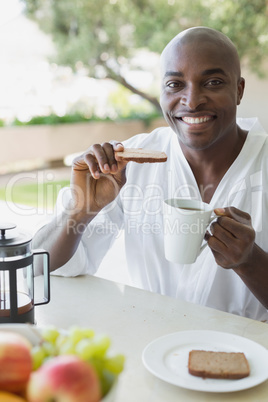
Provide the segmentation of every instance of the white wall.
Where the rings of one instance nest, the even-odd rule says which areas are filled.
[[[268,77],[265,79],[261,79],[246,70],[242,71],[242,75],[246,81],[244,96],[241,103],[238,107],[238,117],[258,117],[262,125],[268,133]]]

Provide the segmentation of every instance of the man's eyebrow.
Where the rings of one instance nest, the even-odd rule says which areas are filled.
[[[183,77],[183,73],[182,72],[168,71],[167,71],[164,76],[164,77],[171,76]]]
[[[220,74],[226,76],[226,74],[224,70],[220,68],[213,68],[211,69],[207,69],[202,72],[203,77],[204,76],[216,74]],[[181,72],[175,71],[167,71],[164,76],[164,77],[173,76],[182,77],[185,75]]]
[[[226,74],[224,70],[220,68],[211,68],[213,69],[208,69],[203,71],[202,74],[203,76],[216,74],[220,74],[226,76]]]

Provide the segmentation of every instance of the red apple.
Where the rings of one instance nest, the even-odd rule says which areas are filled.
[[[21,335],[16,333],[5,331],[0,331],[0,388],[2,391],[19,392],[25,390],[32,368],[31,345],[28,340]]]
[[[85,362],[75,355],[61,355],[53,358],[45,363],[36,371],[31,374],[27,389],[27,400],[30,402],[46,402],[50,401],[65,402],[99,402],[101,398],[100,382],[96,373],[92,366]]]

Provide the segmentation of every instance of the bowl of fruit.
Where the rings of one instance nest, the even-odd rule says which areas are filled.
[[[33,325],[21,324],[0,325],[0,402],[18,402],[22,401],[33,402],[43,402],[52,401],[63,402],[115,402],[118,379],[124,367],[124,355],[111,351],[111,340],[109,336],[96,334],[92,329],[72,326],[67,330],[60,330],[54,327],[37,328]]]

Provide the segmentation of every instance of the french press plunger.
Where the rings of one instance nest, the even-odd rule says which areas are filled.
[[[31,236],[24,232],[20,232],[16,229],[16,225],[11,223],[0,223],[0,323],[34,323],[34,307],[38,305],[45,304],[50,301],[50,287],[49,264],[49,254],[44,250],[31,250]],[[34,269],[33,264],[35,255],[43,255],[44,291],[43,299],[35,300],[34,289]]]

